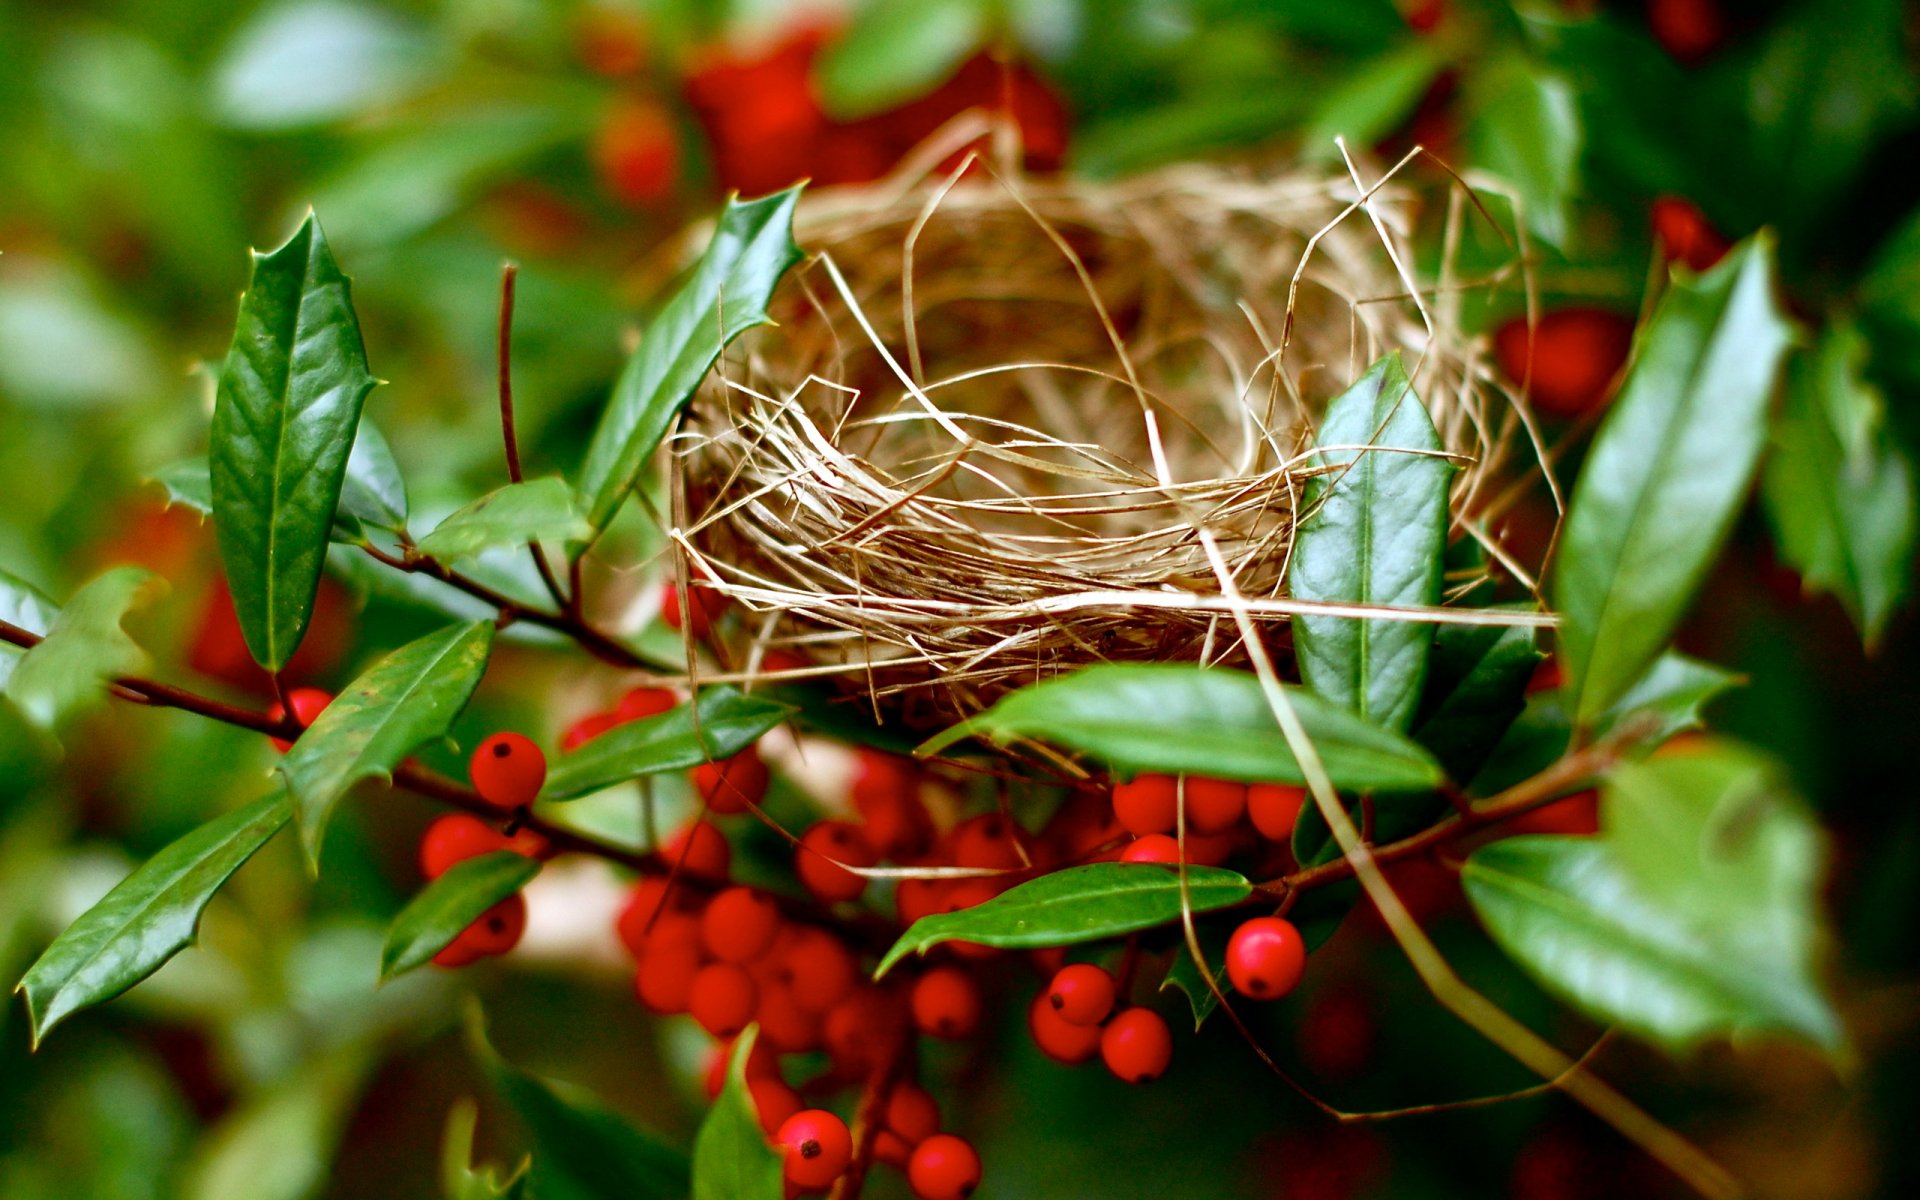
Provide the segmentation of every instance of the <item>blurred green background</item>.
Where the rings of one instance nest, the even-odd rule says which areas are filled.
[[[0,1],[0,566],[60,596],[111,562],[145,562],[172,586],[135,629],[167,676],[238,698],[261,694],[222,596],[210,534],[146,482],[157,468],[199,452],[251,245],[274,245],[314,205],[353,284],[379,388],[366,410],[392,440],[420,513],[443,512],[499,480],[493,349],[500,263],[522,264],[514,353],[522,439],[531,474],[570,468],[659,278],[659,249],[728,190],[870,179],[948,115],[1011,95],[1033,168],[1110,175],[1196,155],[1327,161],[1334,132],[1390,161],[1418,140],[1453,162],[1506,174],[1528,199],[1544,302],[1636,313],[1656,264],[1651,202],[1684,196],[1729,238],[1775,227],[1792,308],[1812,328],[1857,325],[1896,447],[1920,444],[1920,150],[1915,11],[1895,0],[1505,4],[1487,0],[912,0],[868,6],[713,0],[575,4],[529,0],[132,0],[54,4]],[[398,798],[342,812],[320,882],[310,885],[289,838],[272,845],[210,909],[201,945],[120,1002],[76,1019],[33,1055],[18,1003],[0,1009],[0,1197],[232,1200],[434,1196],[440,1130],[458,1098],[482,1098],[481,1148],[504,1162],[524,1144],[461,1043],[461,995],[480,993],[500,1049],[517,1064],[584,1085],[679,1140],[699,1117],[699,1037],[640,1014],[601,918],[612,883],[589,872],[556,892],[527,949],[499,965],[373,987],[382,927],[416,884],[410,859],[426,810]],[[1845,1074],[1785,1048],[1730,1048],[1678,1065],[1624,1044],[1602,1058],[1602,1071],[1775,1197],[1910,1196],[1919,1183],[1920,809],[1911,767],[1920,694],[1913,620],[1898,615],[1872,655],[1833,599],[1805,596],[1756,513],[1746,520],[1684,643],[1749,678],[1712,713],[1716,725],[1784,756],[1833,831],[1834,978],[1860,1056]],[[1265,1071],[1222,1021],[1182,1047],[1170,1077],[1145,1091],[1043,1062],[1018,1026],[1030,981],[1008,979],[1005,1032],[927,1064],[951,1122],[980,1141],[997,1197],[1605,1197],[1674,1187],[1568,1103],[1548,1099],[1380,1124],[1331,1126]],[[253,737],[168,712],[106,712],[54,753],[0,706],[0,979],[14,981],[49,939],[143,856],[261,788],[270,752]],[[1260,1017],[1263,1041],[1348,1109],[1427,1103],[1525,1086],[1524,1075],[1431,1005],[1378,931],[1358,920],[1328,949],[1301,1002]],[[554,732],[620,685],[531,648],[505,658],[466,726]],[[300,680],[328,686],[432,620],[406,596],[364,596],[349,579],[328,587]],[[1435,927],[1467,978],[1569,1046],[1591,1035],[1526,984],[1454,911]]]

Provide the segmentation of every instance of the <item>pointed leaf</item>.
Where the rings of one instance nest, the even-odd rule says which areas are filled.
[[[571,799],[643,776],[687,768],[736,754],[792,715],[790,707],[756,695],[747,695],[728,685],[704,689],[694,705],[682,705],[664,714],[616,726],[552,762],[541,798],[548,800]]]
[[[1174,958],[1158,989],[1161,993],[1173,987],[1187,996],[1193,1015],[1195,1032],[1200,1031],[1207,1017],[1218,1007],[1219,999],[1203,977],[1185,941],[1181,939],[1177,946]],[[1216,983],[1223,991],[1231,987],[1225,975],[1226,949],[1231,934],[1224,927],[1209,925],[1196,927],[1195,933],[1207,962],[1208,968]]]
[[[1551,586],[1555,607],[1562,615],[1559,640],[1576,726],[1590,726],[1642,676],[1664,649],[1728,534],[1743,500],[1766,435],[1766,409],[1790,330],[1775,301],[1770,238],[1762,234],[1738,246],[1723,263],[1697,280],[1675,279],[1639,339],[1635,361],[1578,477]]]
[[[164,580],[142,567],[117,567],[98,576],[76,593],[53,619],[43,640],[20,657],[6,680],[6,695],[31,724],[44,730],[55,731],[71,717],[104,701],[112,680],[143,671],[149,658],[120,626],[129,611],[165,587]]]
[[[430,739],[445,736],[484,674],[494,633],[491,623],[478,622],[431,633],[392,652],[348,685],[297,740],[278,766],[293,797],[304,848],[316,871],[325,828],[337,802],[355,782],[374,777],[387,777],[406,755]]]
[[[863,6],[849,28],[829,45],[814,71],[821,104],[835,117],[847,121],[872,115],[922,97],[948,78],[964,59],[982,46],[988,33],[988,7],[979,0],[893,0],[889,3]]]
[[[575,509],[572,490],[557,476],[504,486],[472,502],[446,518],[419,542],[420,551],[447,564],[492,548],[545,541],[586,540],[593,532]]]
[[[1574,91],[1564,78],[1531,62],[1527,56],[1516,52],[1491,58],[1469,81],[1468,106],[1471,111],[1466,136],[1473,162],[1510,182],[1522,203],[1527,224],[1537,237],[1551,245],[1563,245],[1571,230],[1570,206],[1578,184],[1578,170],[1584,135]]]
[[[36,1044],[65,1017],[82,1008],[114,998],[153,973],[194,940],[201,913],[224,882],[287,823],[292,809],[286,795],[275,793],[207,823],[166,847],[126,878],[55,940],[17,986],[26,998]]]
[[[971,735],[1002,742],[1018,737],[1036,738],[1090,754],[1122,772],[1192,773],[1231,779],[1301,784],[1305,779],[1254,675],[1231,670],[1172,664],[1111,664],[1092,667],[1016,690],[985,712],[941,734],[919,748],[924,755]],[[1336,786],[1349,790],[1416,791],[1436,786],[1444,776],[1428,752],[1403,736],[1383,730],[1308,691],[1288,687],[1287,694]]]
[[[471,1098],[462,1098],[449,1112],[442,1139],[440,1181],[445,1200],[528,1200],[528,1159],[523,1159],[517,1167],[503,1179],[499,1170],[490,1163],[477,1168],[473,1165],[474,1137],[478,1122],[478,1106]]]
[[[233,343],[220,376],[211,434],[210,479],[217,538],[245,641],[257,661],[270,672],[285,666],[305,633],[365,396],[377,382],[370,374],[348,283],[334,259],[312,214],[285,245],[267,254],[255,253],[251,283],[242,301]]]
[[[1910,585],[1915,537],[1915,493],[1911,462],[1884,429],[1884,404],[1880,394],[1861,378],[1866,342],[1852,326],[1839,326],[1829,331],[1812,352],[1797,359],[1789,372],[1785,403],[1763,475],[1763,497],[1784,561],[1799,571],[1808,590],[1832,592],[1848,610],[1867,645],[1874,645]]]
[[[514,851],[500,851],[459,862],[425,886],[391,922],[382,951],[380,980],[384,981],[424,965],[492,907],[520,890],[539,873],[540,862]]]
[[[1002,948],[1040,948],[1099,940],[1178,921],[1183,906],[1179,871],[1161,864],[1095,863],[1055,871],[1019,885],[975,907],[919,918],[878,963],[876,979],[909,954],[922,953],[944,941],[962,940]],[[1188,866],[1185,885],[1192,912],[1203,912],[1239,903],[1251,895],[1252,885],[1240,874],[1223,868]]]
[[[1433,752],[1453,779],[1471,779],[1485,763],[1507,729],[1525,707],[1527,685],[1544,656],[1537,648],[1535,630],[1525,627],[1446,625],[1435,630],[1429,677],[1413,737]]]
[[[395,533],[405,527],[408,501],[388,444],[372,422],[363,418],[348,462],[339,506],[328,534],[335,543],[358,544],[364,540],[363,524]],[[204,516],[212,516],[210,465],[206,457],[175,462],[154,472],[150,479],[165,488],[168,504],[186,507]]]
[[[723,1087],[697,1133],[694,1148],[692,1188],[693,1200],[780,1200],[784,1195],[782,1158],[762,1133],[748,1087],[746,1064],[759,1030],[751,1025],[734,1041]]]
[[[1288,590],[1299,599],[1391,606],[1433,606],[1440,599],[1448,515],[1447,492],[1452,470],[1430,418],[1412,389],[1397,353],[1382,359],[1329,406],[1319,431],[1313,465],[1337,469],[1308,481],[1288,572]],[[1406,730],[1419,703],[1434,627],[1424,623],[1301,615],[1292,621],[1301,680],[1317,693],[1360,714],[1384,729]]]
[[[490,1046],[477,1014],[469,1020],[469,1045],[494,1091],[518,1115],[534,1142],[530,1193],[551,1200],[683,1200],[689,1189],[689,1169],[686,1157],[581,1090],[552,1083],[510,1065]]]
[[[0,620],[42,636],[48,633],[59,610],[57,605],[31,584],[5,571],[0,569]],[[25,651],[9,643],[0,643],[0,695],[5,692],[12,672]]]
[[[682,407],[689,401],[722,350],[738,333],[769,321],[765,307],[778,281],[802,256],[791,235],[792,215],[801,191],[798,187],[753,201],[730,200],[694,274],[660,310],[624,369],[590,443],[579,487],[580,505],[593,529],[605,529]]]

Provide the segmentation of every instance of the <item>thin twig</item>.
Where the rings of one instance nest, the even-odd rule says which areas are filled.
[[[507,262],[502,267],[501,292],[497,337],[498,401],[507,472],[511,483],[520,484],[524,479],[517,438],[511,379],[511,338],[518,269],[517,263]],[[575,613],[577,600],[563,591],[542,546],[533,539],[528,546],[539,575],[550,596],[563,613]]]

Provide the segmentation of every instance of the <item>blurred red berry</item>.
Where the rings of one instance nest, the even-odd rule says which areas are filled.
[[[636,973],[636,992],[642,1004],[650,1011],[662,1016],[687,1012],[691,1001],[693,984],[703,965],[698,939],[681,936],[668,939],[651,939],[639,956]]]
[[[505,954],[516,946],[524,933],[526,922],[526,906],[524,896],[515,893],[490,908],[433,957],[433,963],[445,967],[461,967],[483,958]]]
[[[731,860],[731,849],[724,835],[708,821],[697,820],[685,827],[663,847],[662,853],[669,864],[680,863],[683,871],[693,876],[709,880],[722,880],[727,877]]]
[[[419,851],[419,859],[422,875],[429,879],[437,878],[458,862],[501,850],[512,850],[533,858],[543,858],[549,849],[545,839],[529,830],[521,830],[510,838],[477,817],[462,813],[440,817],[431,823],[423,835]]]
[[[1111,973],[1094,964],[1077,963],[1062,967],[1053,977],[1044,996],[1047,1004],[1062,1020],[1077,1026],[1098,1027],[1112,1011],[1117,995],[1117,983]]]
[[[750,745],[738,753],[722,761],[701,763],[692,769],[690,778],[696,790],[706,801],[710,812],[722,815],[743,813],[764,801],[770,784],[770,773],[755,747]]]
[[[1652,227],[1664,260],[1680,263],[1697,272],[1706,270],[1721,260],[1732,245],[1711,223],[1699,207],[1684,198],[1664,196],[1655,200],[1651,207]]]
[[[742,964],[758,959],[772,947],[781,925],[780,910],[769,896],[754,889],[743,887],[733,887],[721,891],[709,901],[701,917],[701,937],[707,951],[721,961]]]
[[[624,723],[662,715],[675,709],[680,703],[678,695],[670,688],[647,686],[637,686],[625,692],[616,705],[614,716],[617,722]]]
[[[802,885],[818,899],[830,903],[857,899],[866,890],[867,880],[840,865],[862,868],[873,867],[879,859],[859,827],[845,821],[823,821],[816,824],[803,835],[795,855],[795,871]]]
[[[772,1076],[762,1076],[748,1080],[748,1091],[763,1131],[769,1139],[773,1139],[783,1124],[802,1109],[804,1103],[798,1092],[779,1078]]]
[[[910,1006],[916,1028],[923,1034],[949,1040],[967,1037],[978,1028],[982,1011],[982,1002],[978,986],[970,974],[956,967],[942,966],[928,971],[915,982],[910,998]]]
[[[597,176],[608,194],[624,205],[639,208],[654,206],[671,196],[679,180],[681,151],[678,130],[672,117],[661,104],[644,98],[618,102],[605,113],[592,143],[591,154]]]
[[[1290,842],[1299,813],[1308,799],[1305,788],[1290,785],[1262,783],[1251,785],[1248,790],[1248,815],[1254,827],[1262,837],[1270,841],[1283,843]]]
[[[646,66],[648,47],[646,27],[638,12],[629,7],[593,4],[579,11],[574,20],[572,35],[576,58],[589,71],[609,78],[637,74]]]
[[[1176,826],[1178,801],[1177,782],[1174,777],[1160,774],[1143,774],[1132,780],[1114,785],[1112,798],[1114,816],[1127,831],[1138,836],[1169,833]]]
[[[897,1083],[889,1094],[884,1116],[884,1125],[912,1146],[939,1132],[940,1117],[938,1103],[930,1093],[910,1080]]]
[[[851,994],[858,982],[858,967],[851,952],[835,937],[823,930],[807,926],[794,927],[783,956],[783,963],[795,1002],[804,1010],[816,1014],[828,1011]]]
[[[1205,836],[1222,834],[1232,829],[1246,812],[1248,800],[1247,786],[1241,782],[1190,776],[1185,780],[1184,791],[1188,832]]]
[[[954,1135],[937,1133],[916,1147],[909,1161],[907,1171],[909,1184],[917,1200],[967,1200],[979,1186],[982,1170],[978,1153],[970,1143]]]
[[[1529,331],[1523,318],[1508,321],[1494,335],[1495,356],[1501,369],[1516,385],[1528,381],[1529,357],[1531,353],[1530,399],[1537,411],[1568,420],[1599,408],[1607,399],[1631,349],[1633,326],[1631,318],[1608,310],[1583,307],[1568,307],[1542,314],[1536,329]]]
[[[1727,22],[1719,0],[1648,0],[1647,16],[1649,27],[1656,41],[1674,58],[1685,64],[1698,63],[1720,47],[1727,35]]]
[[[293,689],[288,696],[295,722],[303,730],[311,725],[333,700],[333,694],[320,689],[303,687]],[[284,708],[277,701],[269,708],[267,716],[276,721],[284,720],[286,713]],[[290,750],[292,743],[279,738],[271,738],[272,745],[283,754]]]
[[[563,752],[571,752],[621,723],[614,713],[594,713],[581,718],[568,727],[562,736],[561,745]]]
[[[688,1011],[707,1032],[717,1037],[732,1037],[753,1021],[758,1001],[757,987],[747,971],[735,963],[717,962],[701,967],[693,978],[688,998]]]

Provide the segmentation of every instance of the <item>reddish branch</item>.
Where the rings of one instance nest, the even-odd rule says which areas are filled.
[[[524,480],[517,439],[511,379],[511,336],[518,266],[510,262],[503,265],[499,317],[497,335],[498,401],[507,472],[511,483],[518,484]],[[550,596],[563,613],[577,615],[579,595],[577,590],[570,594],[563,591],[542,546],[535,539],[527,544],[540,577]]]

